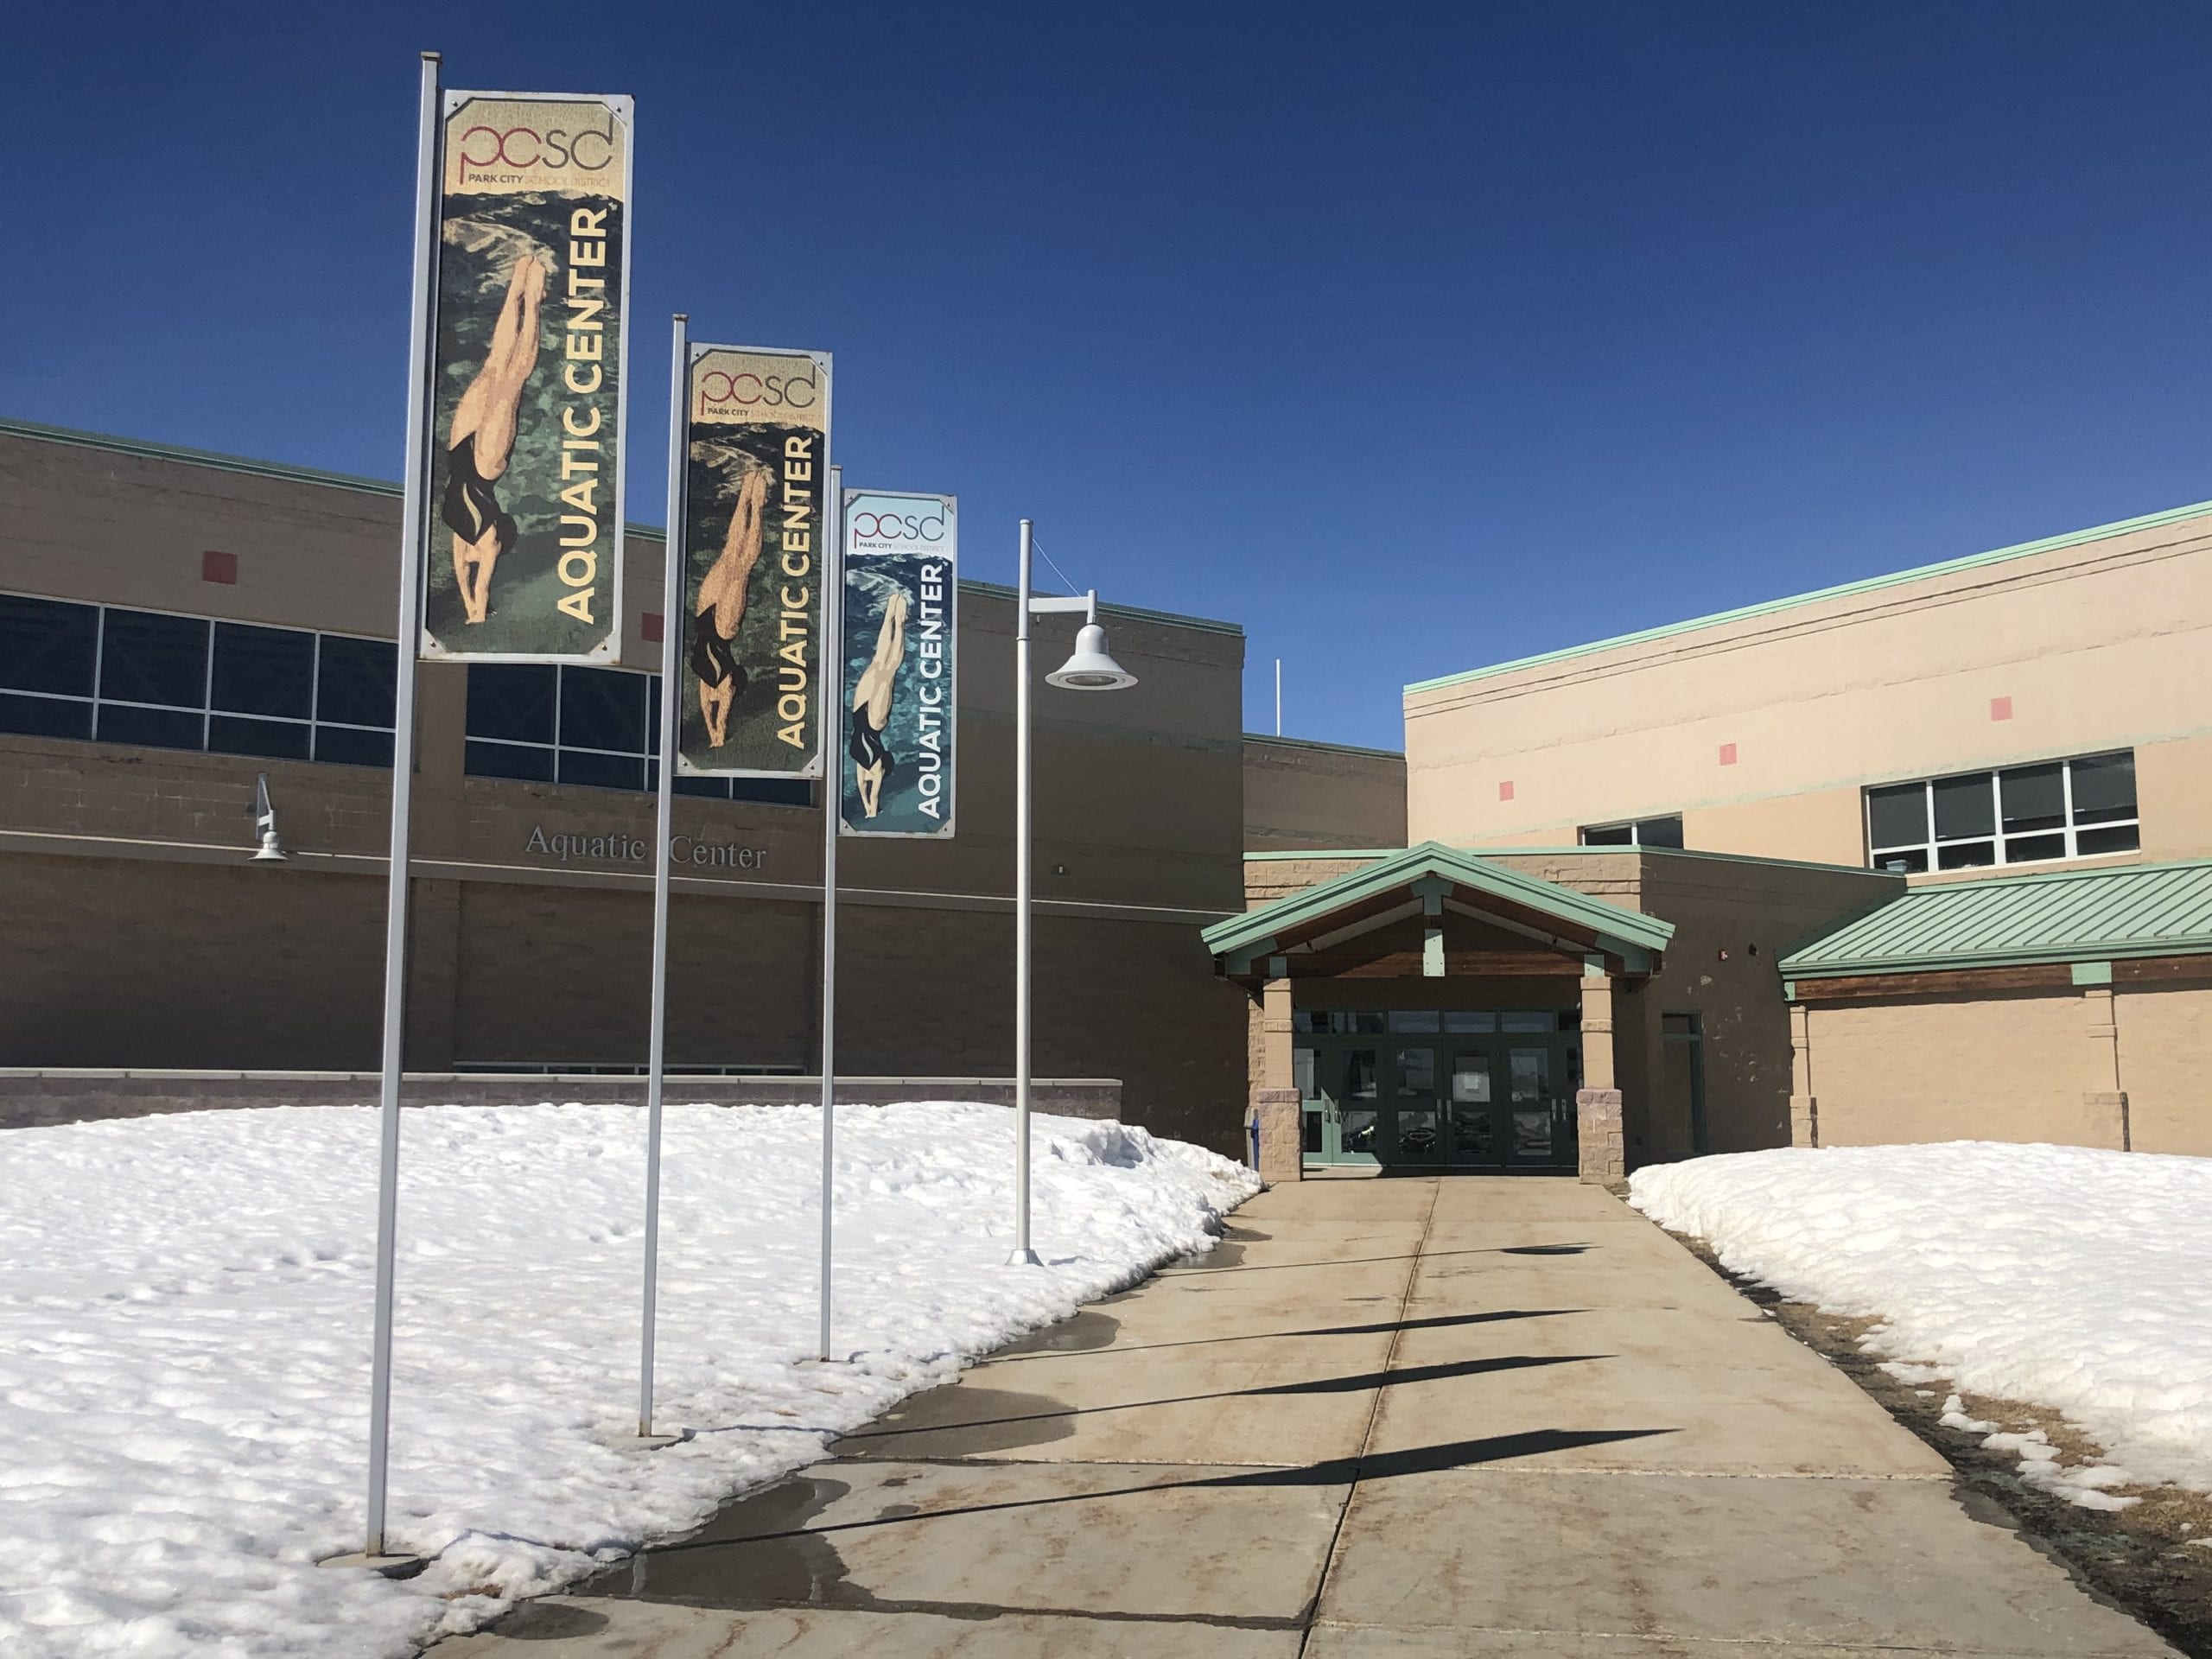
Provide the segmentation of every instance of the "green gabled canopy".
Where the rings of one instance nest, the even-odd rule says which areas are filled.
[[[2135,958],[2212,953],[2212,858],[2182,862],[2103,868],[1921,887],[1789,952],[1777,964],[1784,980]]]
[[[1375,912],[1410,896],[1458,903],[1535,927],[1557,946],[1604,956],[1627,972],[1649,972],[1673,935],[1673,925],[1476,855],[1428,841],[1205,929],[1204,941],[1230,976],[1249,975],[1259,959],[1291,950],[1361,913]]]

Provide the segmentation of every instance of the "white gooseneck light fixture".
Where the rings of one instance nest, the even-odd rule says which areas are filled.
[[[1016,814],[1015,1242],[1008,1265],[1040,1265],[1030,1240],[1030,1165],[1033,845],[1031,620],[1037,615],[1081,612],[1086,619],[1068,662],[1046,677],[1050,685],[1077,691],[1112,691],[1135,685],[1136,679],[1109,656],[1104,628],[1098,622],[1096,591],[1072,597],[1032,597],[1033,521],[1020,520],[1016,649],[1017,695]]]

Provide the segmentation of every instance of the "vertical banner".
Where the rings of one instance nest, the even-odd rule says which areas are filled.
[[[957,501],[951,496],[848,490],[844,496],[844,549],[840,810],[842,832],[853,836],[949,838],[954,834],[957,583]]]
[[[680,622],[687,632],[679,686],[678,772],[687,775],[817,778],[822,770],[825,679],[835,693],[823,635],[824,572],[834,570],[833,549],[823,545],[832,360],[828,353],[694,345],[687,404],[684,582]]]
[[[429,467],[431,531],[425,563],[421,655],[438,658],[610,662],[620,645],[624,481],[620,461],[625,403],[628,237],[633,117],[628,97],[447,92],[443,109]]]

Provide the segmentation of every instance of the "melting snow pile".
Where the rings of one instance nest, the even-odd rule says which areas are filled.
[[[2024,1478],[2085,1507],[2114,1509],[2133,1502],[2105,1489],[2138,1482],[2170,1482],[2212,1491],[2212,1160],[2049,1146],[1973,1143],[1790,1150],[1712,1157],[1639,1171],[1631,1179],[1631,1203],[1663,1226],[1705,1239],[1727,1268],[1837,1314],[1878,1317],[1866,1344],[1894,1358],[1887,1369],[1910,1382],[1946,1378],[1965,1393],[2034,1403],[2055,1410],[2106,1450],[2109,1463],[2065,1467],[2041,1431],[2012,1435],[1968,1414],[1956,1393],[1945,1401],[1946,1426],[1989,1436],[1984,1445],[2019,1456]]]
[[[0,1641],[10,1655],[390,1655],[570,1580],[647,1538],[696,1525],[728,1493],[819,1458],[827,1441],[978,1354],[1209,1243],[1221,1215],[1256,1189],[1249,1173],[1209,1153],[1118,1125],[1045,1116],[1034,1120],[1033,1240],[1047,1267],[1009,1269],[1013,1113],[990,1105],[912,1104],[839,1110],[836,1365],[815,1367],[819,1116],[796,1109],[672,1106],[666,1114],[657,1427],[695,1431],[682,1446],[641,1455],[607,1445],[635,1427],[645,1117],[633,1109],[574,1106],[410,1109],[404,1124],[390,1517],[391,1544],[435,1558],[405,1584],[312,1564],[361,1543],[377,1171],[376,1113],[365,1108],[234,1110],[0,1133]]]

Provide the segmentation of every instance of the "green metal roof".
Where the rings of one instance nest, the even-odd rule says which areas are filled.
[[[1268,955],[1279,936],[1353,905],[1432,877],[1588,929],[1619,956],[1663,950],[1675,932],[1671,924],[1430,841],[1392,855],[1369,867],[1346,873],[1206,929],[1202,936],[1210,951],[1217,956]]]
[[[1410,695],[1736,621],[2081,544],[2115,536],[2212,515],[2212,501],[2178,507],[2063,534],[1766,601],[1407,684],[1402,694]]]
[[[1783,955],[1777,966],[1785,980],[2212,953],[2212,858],[2171,863],[2112,867],[1920,887]]]

